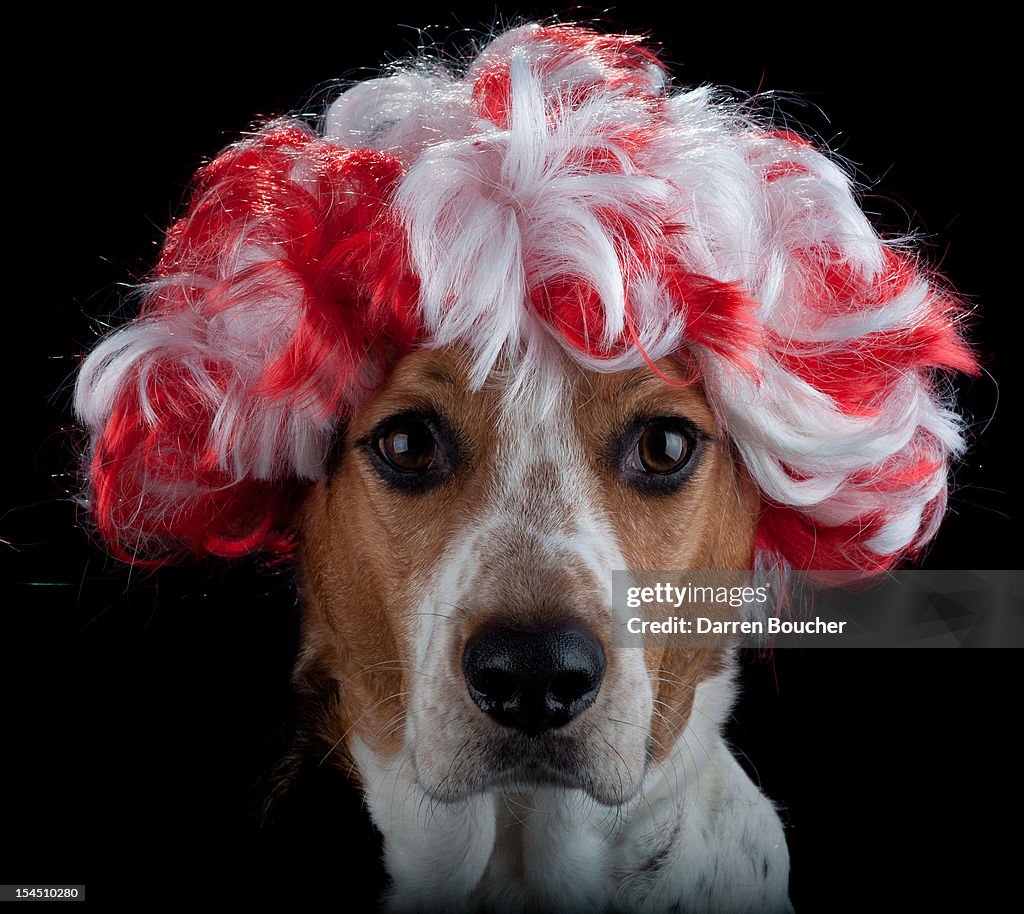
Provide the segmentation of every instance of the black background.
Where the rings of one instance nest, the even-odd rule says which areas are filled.
[[[201,875],[224,874],[214,892],[259,897],[286,890],[296,903],[355,903],[382,884],[378,845],[354,794],[324,769],[314,770],[275,828],[257,832],[248,814],[264,773],[288,740],[287,679],[296,644],[297,607],[288,574],[249,562],[134,574],[103,556],[78,525],[70,496],[78,438],[70,428],[70,377],[106,318],[123,310],[123,289],[143,276],[196,167],[264,115],[319,108],[331,79],[366,77],[383,60],[414,51],[421,25],[455,48],[461,31],[495,22],[494,6],[412,10],[381,6],[352,17],[288,8],[215,23],[206,11],[149,12],[146,23],[82,14],[31,24],[18,36],[29,61],[15,79],[17,106],[9,121],[6,220],[19,242],[10,247],[7,358],[9,473],[0,533],[3,542],[4,695],[1,881],[85,883],[94,902],[142,889],[175,898],[196,890]],[[724,6],[696,18],[683,7],[658,14],[640,5],[608,12],[606,21],[655,35],[680,81],[783,92],[780,109],[854,164],[869,190],[865,205],[886,232],[921,231],[927,252],[976,309],[973,332],[987,375],[960,385],[975,434],[971,454],[957,472],[948,521],[924,563],[932,568],[1016,568],[1020,541],[1010,507],[1013,428],[1018,415],[1012,359],[1017,263],[1017,150],[1006,137],[1018,90],[1003,74],[1008,26],[981,20],[900,19],[892,10],[834,10],[828,27],[788,6],[751,16]],[[1008,740],[1019,719],[1018,653],[1012,651],[780,651],[771,659],[745,658],[744,694],[729,735],[788,822],[797,911],[967,905],[981,911],[1019,858],[1020,768]],[[517,8],[527,18],[554,10]]]

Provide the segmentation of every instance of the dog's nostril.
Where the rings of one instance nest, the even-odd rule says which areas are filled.
[[[550,695],[557,702],[568,703],[574,701],[581,695],[587,692],[594,685],[588,672],[572,671],[559,674],[552,679],[549,688]]]
[[[600,643],[592,633],[578,625],[557,628],[519,629],[507,627],[491,627],[477,634],[468,641],[463,654],[463,669],[471,697],[480,708],[501,724],[521,730],[532,735],[566,724],[592,703],[598,693],[605,669],[605,655]]]
[[[474,684],[478,692],[487,697],[491,703],[505,702],[513,698],[519,684],[518,679],[514,674],[494,669],[485,668],[478,673],[475,679]]]

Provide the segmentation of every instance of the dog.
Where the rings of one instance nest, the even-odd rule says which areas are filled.
[[[734,759],[720,732],[735,697],[733,650],[622,642],[622,611],[612,603],[611,571],[671,569],[761,575],[830,570],[870,576],[914,555],[934,536],[944,511],[948,463],[964,450],[962,423],[939,382],[940,372],[975,370],[958,329],[962,309],[905,245],[881,240],[861,211],[845,172],[822,151],[708,88],[675,89],[658,57],[638,39],[570,25],[527,25],[499,34],[462,68],[419,59],[343,91],[314,130],[296,118],[270,122],[202,168],[186,214],[172,226],[136,319],[100,342],[80,369],[75,409],[92,434],[87,502],[108,549],[132,563],[267,551],[295,559],[305,614],[294,683],[302,705],[301,747],[346,771],[359,786],[384,845],[392,911],[789,912],[787,845],[778,812]]]

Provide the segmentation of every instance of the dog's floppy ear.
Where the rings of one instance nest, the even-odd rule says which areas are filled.
[[[391,350],[409,347],[418,332],[414,322],[415,280],[405,271],[401,235],[387,205],[403,170],[398,161],[385,153],[330,144],[297,122],[278,120],[220,155],[199,172],[188,211],[169,231],[157,268],[142,292],[140,317],[102,340],[84,362],[77,382],[75,409],[92,434],[89,474],[91,511],[108,546],[122,558],[150,560],[186,553],[233,556],[258,549],[287,550],[289,541],[279,528],[284,499],[294,479],[317,479],[331,431],[381,371],[378,342],[387,338]]]

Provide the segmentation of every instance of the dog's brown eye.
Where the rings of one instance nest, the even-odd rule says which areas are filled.
[[[637,442],[631,462],[634,468],[647,473],[662,475],[673,473],[682,468],[689,460],[693,444],[684,430],[665,422],[652,422],[644,428]]]
[[[411,493],[425,492],[452,479],[460,464],[460,443],[457,435],[446,418],[440,412],[411,410],[386,418],[369,434],[358,442],[369,461],[369,465],[387,486],[398,492]]]
[[[389,429],[378,439],[378,450],[390,465],[403,472],[422,473],[432,468],[437,457],[438,447],[434,434],[426,424],[412,419],[407,419]]]

